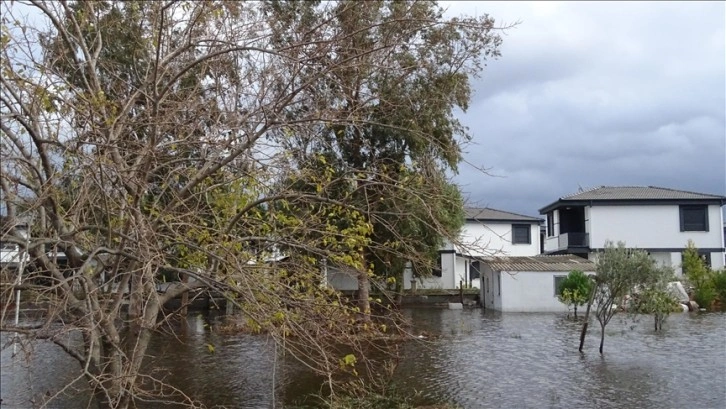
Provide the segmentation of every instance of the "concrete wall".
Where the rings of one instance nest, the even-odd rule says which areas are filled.
[[[567,312],[567,307],[563,304],[559,302],[555,294],[554,277],[559,276],[566,277],[568,272],[500,272],[502,279],[502,306],[501,311],[508,312]]]
[[[486,277],[489,277],[490,288],[481,288],[480,293],[484,300],[484,307],[505,312],[560,312],[564,313],[568,311],[567,307],[558,300],[555,294],[554,277],[559,276],[566,277],[568,272],[533,272],[529,271],[515,272],[500,272],[491,270],[488,265],[484,268]],[[501,280],[501,295],[499,291],[499,280]],[[585,272],[589,274],[594,274],[594,272]]]
[[[539,224],[534,223],[530,224],[530,230],[531,244],[512,244],[512,222],[502,223],[467,221],[462,230],[460,238],[464,245],[457,249],[459,253],[480,257],[489,256],[532,256],[540,253],[540,245]]]
[[[591,219],[590,248],[602,248],[607,240],[616,241],[624,241],[629,247],[648,248],[684,248],[688,241],[692,240],[698,248],[719,248],[723,247],[721,208],[715,205],[708,206],[709,232],[681,232],[679,206],[675,205],[664,205],[660,206],[650,205],[630,206],[595,206],[590,209]]]

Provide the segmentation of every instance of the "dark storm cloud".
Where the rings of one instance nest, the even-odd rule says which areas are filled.
[[[476,166],[488,168],[492,176],[487,176],[464,164],[456,178],[472,203],[535,215],[539,208],[577,189],[602,185],[652,185],[726,195],[726,71],[724,3],[549,3],[447,2],[450,15],[487,13],[502,23],[522,21],[516,28],[508,30],[504,38],[501,60],[490,61],[482,77],[473,82],[475,93],[469,110],[459,117],[470,129],[475,140],[464,148],[466,160]]]

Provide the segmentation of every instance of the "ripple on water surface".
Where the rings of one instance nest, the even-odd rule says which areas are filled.
[[[631,408],[726,408],[726,314],[674,314],[667,321],[662,334],[653,333],[651,320],[645,316],[638,324],[615,316],[607,328],[603,357],[598,352],[600,328],[596,321],[590,328],[583,355],[577,351],[581,324],[557,314],[506,314],[477,310],[408,310],[408,315],[420,328],[441,335],[422,345],[408,345],[407,355],[396,376],[404,389],[416,390],[430,400],[445,398],[465,408],[540,408],[544,407]]]
[[[396,374],[396,382],[404,393],[417,393],[422,403],[448,400],[466,409],[489,408],[698,408],[726,408],[726,314],[672,314],[665,325],[663,333],[655,334],[648,316],[636,325],[615,316],[606,331],[605,355],[598,354],[599,327],[596,321],[588,334],[584,355],[577,352],[581,324],[557,314],[504,314],[480,310],[409,309],[404,311],[422,333],[434,335],[421,342],[409,342],[405,348],[406,355]],[[201,318],[189,317],[189,329],[177,338],[170,336],[156,336],[149,350],[148,367],[165,380],[196,397],[209,407],[248,409],[279,407],[306,394],[319,392],[319,381],[288,361],[274,358],[274,346],[263,336],[217,335],[209,332]],[[49,343],[36,343],[28,361],[13,360],[10,349],[3,349],[0,361],[3,408],[29,408],[32,400],[39,402],[48,391],[55,392],[73,378],[77,363]],[[80,382],[52,406],[57,409],[86,407],[89,395],[84,383]],[[208,344],[215,345],[215,353],[209,353]],[[0,334],[4,345],[8,334]]]

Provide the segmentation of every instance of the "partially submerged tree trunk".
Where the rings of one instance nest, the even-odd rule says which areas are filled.
[[[584,320],[580,336],[580,341],[578,350],[581,352],[583,351],[584,343],[589,323],[589,318],[592,305],[595,297],[596,291],[598,291],[598,286],[597,284],[592,287],[591,292],[585,313]]]

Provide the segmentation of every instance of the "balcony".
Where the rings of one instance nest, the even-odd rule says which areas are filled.
[[[547,238],[545,242],[545,253],[562,252],[581,252],[586,251],[589,247],[589,234],[582,232],[570,232],[561,234],[558,236]]]

